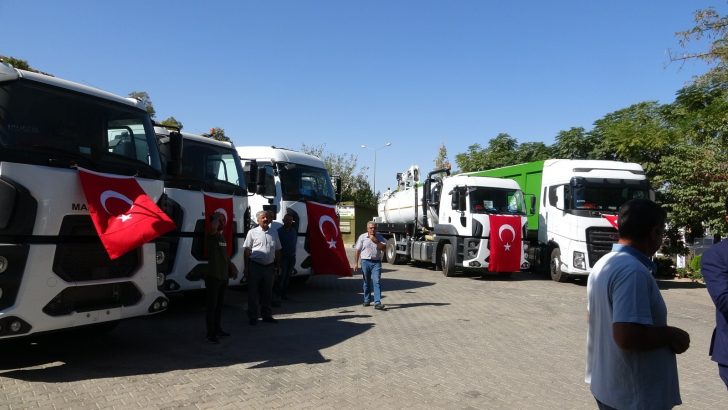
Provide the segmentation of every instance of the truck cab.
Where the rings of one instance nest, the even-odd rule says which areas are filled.
[[[279,227],[286,213],[293,214],[294,226],[298,233],[296,259],[292,280],[304,280],[312,274],[312,263],[307,241],[308,218],[306,205],[309,201],[332,206],[337,203],[337,196],[330,176],[322,160],[314,156],[288,149],[271,146],[239,146],[237,150],[247,179],[250,180],[251,164],[253,159],[257,162],[259,189],[249,198],[251,215],[263,210],[274,212],[275,217],[275,225]]]
[[[165,180],[163,197],[160,203],[161,207],[175,222],[178,229],[157,240],[157,258],[158,270],[162,276],[161,288],[166,294],[204,288],[203,272],[207,267],[207,258],[204,250],[205,228],[205,197],[229,199],[232,203],[232,215],[227,216],[232,223],[231,262],[237,267],[244,267],[242,245],[249,222],[248,194],[242,168],[234,145],[230,142],[218,141],[208,137],[179,131],[156,125],[155,130],[162,152],[163,166],[169,171]],[[235,278],[230,278],[230,285],[239,283],[242,272]]]

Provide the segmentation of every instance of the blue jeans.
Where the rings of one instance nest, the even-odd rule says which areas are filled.
[[[361,262],[361,266],[363,277],[363,285],[364,301],[365,303],[370,302],[372,290],[374,294],[374,304],[381,304],[381,289],[380,285],[381,271],[381,261],[363,259]]]

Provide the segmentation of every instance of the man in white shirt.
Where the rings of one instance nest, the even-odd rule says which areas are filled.
[[[249,231],[244,242],[244,254],[245,272],[248,278],[248,316],[250,325],[256,325],[259,315],[264,322],[277,323],[272,314],[272,292],[276,271],[280,269],[280,251],[282,247],[275,229],[270,229],[270,220],[268,212],[260,211],[255,214],[258,226]]]
[[[378,310],[386,310],[384,305],[381,302],[381,288],[380,284],[381,274],[381,262],[383,251],[386,247],[386,241],[384,237],[376,232],[376,226],[374,222],[367,222],[367,232],[360,235],[355,244],[355,262],[354,271],[359,271],[360,265],[363,276],[363,280],[364,306],[370,306],[372,293],[374,294],[374,307]]]
[[[647,199],[632,199],[620,207],[618,224],[619,240],[611,252],[600,259],[593,268],[587,282],[588,311],[587,360],[585,381],[590,384],[599,409],[669,409],[681,403],[675,354],[683,353],[689,346],[689,335],[681,329],[667,325],[667,309],[652,273],[656,267],[650,259],[662,244],[666,214],[659,205]]]

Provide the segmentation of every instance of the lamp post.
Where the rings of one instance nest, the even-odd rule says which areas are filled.
[[[373,178],[373,191],[375,196],[377,195],[376,188],[376,179],[377,157],[377,151],[378,151],[384,148],[391,146],[391,142],[386,142],[383,146],[376,148],[373,149],[374,153],[374,157]],[[372,149],[366,145],[361,145],[361,148],[368,149]]]

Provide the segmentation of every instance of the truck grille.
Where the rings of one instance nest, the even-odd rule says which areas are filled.
[[[133,250],[114,260],[110,259],[97,234],[90,217],[86,215],[67,215],[63,220],[59,235],[59,240],[53,260],[53,272],[68,282],[81,282],[97,280],[114,279],[131,277],[139,267],[141,258],[139,249]]]
[[[610,252],[612,248],[612,245],[618,241],[618,233],[616,229],[612,228],[607,228],[593,227],[586,230],[587,246],[589,267],[591,267],[603,256]]]

